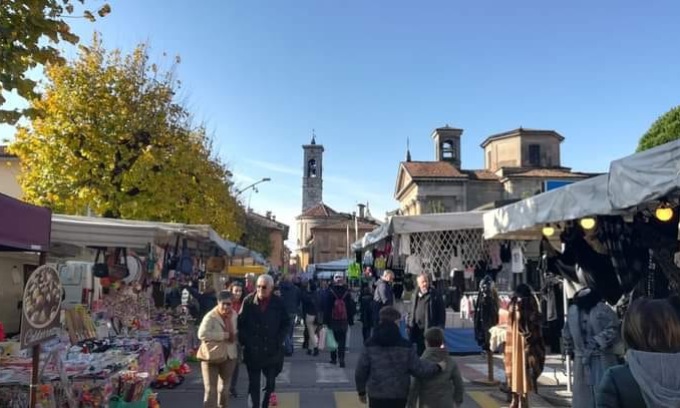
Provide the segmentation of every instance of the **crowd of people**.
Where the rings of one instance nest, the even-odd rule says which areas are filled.
[[[208,290],[199,293],[188,287],[198,306],[195,312],[202,320],[197,334],[202,343],[197,355],[201,361],[205,389],[204,408],[228,407],[229,398],[237,397],[239,361],[243,362],[248,374],[248,395],[253,407],[269,407],[275,397],[276,377],[282,372],[284,357],[294,355],[293,331],[296,325],[304,326],[303,350],[311,357],[319,357],[322,328],[331,333],[337,345],[330,353],[330,363],[344,369],[348,332],[357,317],[361,323],[364,346],[357,363],[355,379],[358,398],[372,407],[416,408],[457,407],[463,403],[464,385],[458,366],[446,349],[444,331],[446,312],[443,297],[433,286],[428,275],[420,275],[405,318],[396,306],[392,285],[394,274],[387,270],[376,282],[362,282],[357,294],[348,285],[343,274],[336,274],[331,281],[295,281],[288,275],[276,283],[271,275],[249,276],[244,283],[234,282],[218,293]],[[579,407],[619,408],[636,407],[680,407],[680,341],[680,300],[674,298],[663,300],[640,299],[631,304],[622,322],[597,291],[587,288],[577,292],[568,311],[563,334],[566,351],[574,360],[573,405]],[[511,408],[529,407],[529,393],[538,391],[538,379],[543,371],[546,351],[541,329],[540,307],[530,286],[521,283],[515,290],[508,307],[509,316],[505,352],[506,389]]]

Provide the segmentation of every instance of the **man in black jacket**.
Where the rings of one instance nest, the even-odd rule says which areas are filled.
[[[424,333],[427,329],[434,327],[438,327],[444,330],[446,317],[445,305],[441,295],[431,286],[428,274],[421,274],[417,278],[418,289],[412,298],[411,309],[408,322],[408,330],[411,343],[415,343],[417,347],[417,352],[420,357],[425,350]]]
[[[380,280],[376,284],[373,300],[374,300],[373,315],[374,321],[374,325],[377,326],[379,319],[379,313],[382,308],[388,306],[392,306],[394,303],[394,294],[391,286],[394,279],[394,273],[390,270],[385,270],[382,275]]]
[[[356,305],[349,290],[345,284],[344,276],[341,274],[335,274],[333,285],[329,290],[329,294],[326,299],[324,307],[324,324],[326,324],[329,330],[332,330],[338,346],[337,350],[331,352],[331,364],[336,364],[339,362],[340,367],[345,368],[345,358],[347,334],[349,327],[354,324],[354,316],[356,312]]]
[[[260,275],[256,283],[256,292],[249,295],[244,299],[241,312],[238,318],[238,338],[244,349],[244,361],[247,368],[249,379],[249,392],[253,408],[261,407],[268,408],[271,394],[275,391],[275,384],[276,378],[283,368],[284,352],[284,342],[291,323],[283,301],[277,296],[273,296],[274,282],[270,275]],[[260,375],[264,375],[266,381],[264,397],[260,406]]]

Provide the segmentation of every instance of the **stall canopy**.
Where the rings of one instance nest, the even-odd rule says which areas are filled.
[[[251,258],[258,263],[263,264],[267,262],[262,255],[234,243],[223,238],[207,225],[197,225],[102,218],[61,215],[54,215],[52,219],[52,239],[53,243],[72,245],[80,247],[124,247],[142,249],[152,242],[159,243],[165,242],[174,244],[175,237],[179,236],[220,249],[230,257],[241,258]]]
[[[610,175],[608,185],[609,201],[613,208],[620,209],[627,209],[644,203],[661,199],[669,195],[680,192],[680,139],[615,161],[610,164]]]
[[[346,258],[345,259],[341,259],[324,263],[315,264],[314,267],[315,272],[332,271],[346,271],[352,261]]]
[[[558,188],[485,213],[483,217],[484,221],[484,238],[489,239],[497,238],[516,239],[531,239],[540,236],[540,227],[546,224],[579,219],[584,217],[600,215],[611,215],[617,213],[612,207],[608,199],[607,190],[609,174],[604,174]]]
[[[0,251],[32,251],[39,252],[48,251],[50,244],[51,218],[51,212],[49,209],[28,204],[8,196],[0,194]]]
[[[484,213],[480,211],[473,211],[461,213],[448,213],[430,214],[407,216],[395,216],[389,219],[389,221],[372,231],[364,235],[364,237],[353,244],[352,249],[357,251],[375,244],[392,235],[441,231],[451,231],[471,229],[479,229],[483,228],[483,221],[482,217]]]

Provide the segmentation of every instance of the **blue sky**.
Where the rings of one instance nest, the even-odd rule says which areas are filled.
[[[487,135],[519,127],[555,129],[567,138],[562,147],[563,164],[581,171],[605,171],[610,161],[633,152],[640,137],[657,117],[680,102],[679,3],[670,0],[650,2],[615,0],[553,2],[539,1],[370,1],[360,0],[230,1],[111,0],[112,14],[96,23],[76,22],[73,29],[87,42],[95,29],[102,32],[106,46],[130,50],[138,42],[149,41],[157,59],[164,52],[182,56],[178,76],[183,82],[183,97],[198,120],[205,121],[214,134],[220,156],[230,165],[242,187],[261,177],[273,178],[252,196],[252,207],[259,211],[271,210],[292,226],[301,206],[302,144],[309,142],[312,129],[326,149],[324,201],[337,210],[351,211],[356,203],[369,201],[374,215],[381,216],[398,205],[392,198],[398,164],[405,156],[406,138],[410,138],[413,160],[432,160],[433,150],[430,135],[433,128],[447,124],[463,128],[463,166],[470,169],[484,167],[480,143]],[[0,137],[11,135],[11,129],[1,128]]]

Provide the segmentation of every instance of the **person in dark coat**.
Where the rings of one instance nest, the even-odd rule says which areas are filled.
[[[315,282],[309,281],[302,295],[302,310],[305,321],[305,332],[307,355],[319,356],[318,339],[317,335],[320,321],[320,305]]]
[[[412,305],[407,325],[410,342],[416,345],[418,355],[421,356],[425,350],[425,343],[424,334],[427,329],[435,327],[444,329],[446,318],[445,304],[440,294],[431,286],[429,275],[423,273],[417,277],[418,290],[411,303]]]
[[[329,290],[324,307],[324,323],[333,333],[339,348],[331,353],[331,364],[336,364],[339,362],[340,367],[345,367],[345,358],[347,334],[349,327],[354,324],[354,316],[356,313],[356,306],[350,292],[345,284],[344,276],[341,274],[335,274],[333,285]],[[344,306],[344,312],[338,310]]]
[[[399,326],[401,315],[394,307],[388,306],[380,310],[379,323],[372,336],[366,344],[359,358],[355,372],[355,381],[360,401],[365,404],[368,398],[369,408],[404,408],[407,404],[412,376],[422,379],[430,378],[447,369],[447,361],[442,361],[437,364],[427,360],[420,360],[410,342],[401,336]]]
[[[301,291],[292,281],[292,276],[288,274],[283,277],[282,281],[278,286],[281,296],[290,319],[290,326],[285,341],[285,351],[287,356],[291,356],[294,350],[293,339],[295,320],[300,313],[301,299]]]
[[[394,303],[394,296],[391,284],[394,279],[394,273],[390,270],[385,270],[380,280],[376,284],[373,300],[374,301],[373,310],[374,324],[376,327],[379,320],[379,313],[382,308],[386,306],[392,306]]]
[[[370,337],[373,326],[374,321],[373,316],[373,295],[368,284],[363,283],[361,289],[361,293],[359,302],[360,310],[360,320],[362,323],[362,328],[363,342],[365,343]]]
[[[276,378],[283,368],[284,352],[284,342],[290,326],[290,317],[281,298],[272,294],[274,287],[273,278],[269,275],[260,275],[256,282],[256,292],[247,296],[244,300],[238,319],[238,333],[239,341],[243,348],[244,362],[247,368],[249,379],[249,393],[253,407],[268,408],[271,395],[275,390]],[[260,381],[262,374],[266,380],[264,398],[260,404]]]
[[[626,364],[612,367],[605,372],[595,395],[596,408],[675,408],[680,407],[680,333],[680,313],[679,304],[673,298],[652,300],[643,298],[633,302],[626,313],[623,325],[623,339],[628,349],[626,353]]]

